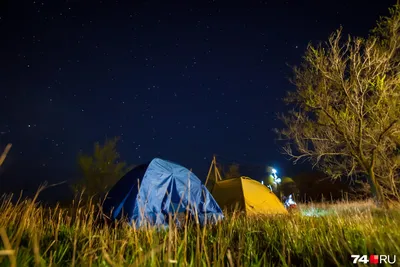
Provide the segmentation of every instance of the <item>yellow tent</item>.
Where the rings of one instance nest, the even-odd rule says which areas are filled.
[[[228,211],[238,210],[243,211],[248,215],[277,214],[287,214],[288,212],[275,194],[267,187],[259,182],[248,177],[244,177],[222,180],[222,179],[216,166],[215,157],[214,158],[207,178],[206,185],[210,182],[212,183],[212,188],[208,187],[214,198],[222,209],[226,209]],[[211,171],[214,165],[214,174],[210,181]]]

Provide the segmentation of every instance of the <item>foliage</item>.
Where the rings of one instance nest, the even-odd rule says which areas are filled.
[[[268,186],[269,184],[273,190],[277,190],[277,184],[275,183],[275,179],[272,174],[268,174],[270,175],[266,175],[262,180],[264,184],[264,185]]]
[[[292,194],[294,198],[298,193],[299,191],[295,182],[292,178],[288,177],[283,177],[282,180],[281,184],[279,186],[279,190],[282,195],[287,196],[291,195]]]
[[[300,206],[300,213],[280,216],[262,217],[244,217],[236,213],[228,215],[224,221],[218,225],[201,228],[191,223],[186,223],[184,229],[178,229],[172,222],[168,230],[159,230],[152,228],[134,229],[124,222],[118,222],[112,227],[99,223],[100,214],[95,212],[95,206],[91,203],[84,207],[78,207],[78,211],[72,214],[68,209],[43,207],[30,199],[13,204],[11,198],[5,197],[0,202],[0,266],[161,266],[176,263],[180,266],[282,266],[353,266],[350,254],[382,254],[389,255],[398,254],[400,241],[400,233],[397,229],[400,218],[400,210],[383,211],[375,208],[369,203],[342,203],[317,206]]]
[[[293,178],[296,183],[296,186],[298,190],[298,194],[296,200],[302,202],[317,202],[327,200],[331,201],[336,200],[343,199],[357,201],[368,199],[370,194],[370,190],[365,192],[361,195],[360,189],[367,184],[361,181],[358,183],[353,183],[349,181],[346,178],[333,180],[329,178],[326,174],[319,172],[311,171],[313,172],[303,172],[295,175]]]
[[[268,186],[272,187],[270,188],[277,194],[275,195],[280,196],[281,199],[284,196],[288,197],[291,193],[295,197],[298,192],[298,190],[297,186],[295,182],[292,178],[288,177],[285,177],[281,178],[281,183],[279,184],[276,183],[274,178],[272,174],[271,174],[267,176],[263,179],[263,181],[264,185]]]
[[[106,192],[127,172],[133,168],[131,166],[127,168],[127,163],[119,161],[120,156],[116,149],[119,138],[107,139],[104,144],[100,145],[97,141],[94,145],[93,155],[87,155],[80,153],[78,157],[78,163],[83,176],[83,177],[78,183],[74,185],[74,189],[78,191],[84,190],[84,193],[88,196],[101,195]]]
[[[343,40],[341,29],[332,34],[327,42],[316,46],[309,44],[302,65],[294,68],[294,77],[293,82],[297,90],[288,94],[285,102],[294,107],[290,113],[280,116],[286,127],[278,131],[282,140],[288,141],[283,151],[295,162],[309,160],[313,165],[333,178],[345,176],[356,178],[367,177],[372,192],[384,205],[390,197],[399,198],[400,155],[398,151],[400,146],[400,6],[396,5],[390,12],[390,17],[381,18],[377,26],[368,38],[352,37]]]

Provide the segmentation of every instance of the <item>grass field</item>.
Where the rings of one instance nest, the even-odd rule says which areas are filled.
[[[53,208],[45,208],[31,199],[12,204],[9,197],[3,197],[0,202],[0,266],[188,266],[354,266],[350,254],[379,254],[394,255],[400,252],[400,211],[396,209],[385,211],[374,208],[372,204],[368,202],[309,205],[301,205],[298,212],[285,216],[275,216],[263,218],[246,218],[237,214],[229,215],[221,224],[201,228],[190,223],[182,229],[177,229],[174,225],[170,225],[169,230],[158,230],[152,229],[136,230],[125,223],[109,226],[97,224],[98,215],[94,205],[78,208],[73,213],[71,209]]]

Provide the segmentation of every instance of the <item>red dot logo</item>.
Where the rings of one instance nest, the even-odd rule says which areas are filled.
[[[369,260],[370,264],[378,264],[379,260],[379,256],[377,255],[370,255],[370,259]]]

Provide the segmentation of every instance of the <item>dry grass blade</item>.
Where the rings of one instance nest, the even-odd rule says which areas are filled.
[[[12,248],[9,240],[5,229],[1,227],[0,231],[0,235],[4,245],[4,247],[7,249],[5,250],[0,251],[0,255],[7,255],[9,258],[11,264],[10,267],[16,267],[17,265],[17,260],[15,254],[15,252]]]
[[[230,267],[234,267],[233,259],[232,258],[232,254],[230,249],[227,250],[227,256],[226,254],[229,264]]]
[[[102,254],[105,260],[109,265],[114,267],[115,266],[119,266],[113,262],[110,256],[107,252],[103,246],[102,250]]]
[[[163,248],[163,244],[162,244],[154,248],[146,254],[145,254],[143,258],[135,264],[133,265],[129,265],[129,267],[140,266],[144,266],[149,259],[155,256],[155,254],[160,253]]]
[[[6,157],[12,146],[12,145],[13,144],[9,143],[4,150],[0,158],[0,165],[1,167],[4,161],[5,161]]]
[[[7,256],[14,255],[15,253],[15,251],[13,250],[0,250],[0,256]]]

